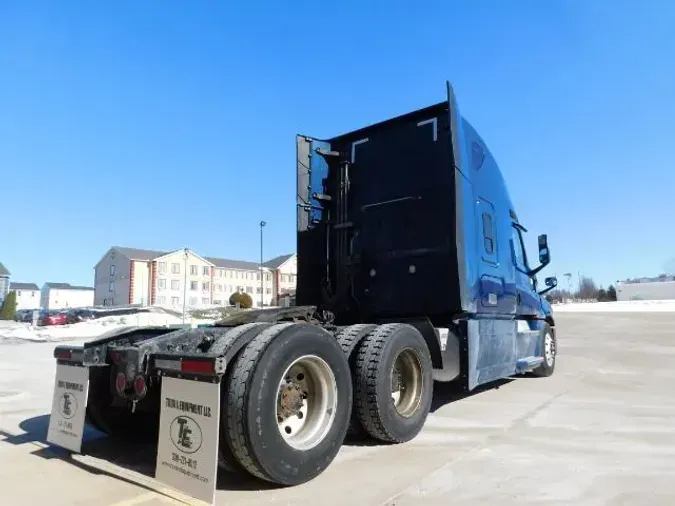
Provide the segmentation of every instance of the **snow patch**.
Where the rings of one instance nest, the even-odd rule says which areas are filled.
[[[645,300],[641,301],[622,301],[608,302],[555,304],[552,306],[554,313],[559,312],[675,312],[675,300]]]
[[[52,342],[95,339],[125,327],[164,326],[173,326],[182,325],[183,321],[181,316],[165,312],[143,312],[129,315],[104,317],[94,320],[65,325],[45,326],[32,327],[30,324],[10,321],[0,321],[0,344],[28,342]],[[213,323],[213,320],[201,320],[189,319],[184,323],[192,325]]]

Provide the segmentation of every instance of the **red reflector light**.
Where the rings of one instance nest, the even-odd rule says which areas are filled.
[[[141,397],[145,395],[146,391],[146,384],[145,380],[143,376],[138,376],[134,381],[134,389],[137,396]]]
[[[214,370],[213,363],[212,361],[192,360],[183,360],[181,363],[181,372],[206,373],[212,373]]]
[[[54,354],[55,358],[65,360],[71,360],[72,358],[72,350],[66,349],[55,349],[55,350]]]
[[[119,394],[123,393],[126,388],[127,384],[126,374],[122,373],[118,373],[116,377],[116,388]]]

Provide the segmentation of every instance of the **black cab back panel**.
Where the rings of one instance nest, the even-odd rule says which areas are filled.
[[[449,135],[447,106],[446,102],[325,141],[334,155],[322,157],[326,165],[324,191],[332,200],[322,203],[321,221],[315,227],[299,231],[297,304],[321,303],[308,298],[324,295],[308,285],[320,286],[326,273],[332,294],[343,300],[336,305],[337,313],[343,307],[352,306],[362,318],[375,317],[429,315],[455,312],[460,307],[455,239],[455,204],[454,173]],[[319,167],[312,152],[311,168]],[[299,181],[299,194],[303,186]]]

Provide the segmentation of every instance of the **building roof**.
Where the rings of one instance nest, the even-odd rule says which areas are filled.
[[[36,283],[28,283],[12,282],[11,281],[9,290],[33,290],[38,291],[40,290]]]
[[[171,251],[148,250],[143,249],[113,246],[112,248],[132,260],[149,261],[171,253]],[[218,258],[219,257],[202,257],[219,268],[224,268],[242,270],[259,270],[260,264],[256,262]],[[292,254],[278,256],[264,263],[263,266],[270,269],[277,269],[293,256]]]
[[[262,264],[266,267],[270,269],[277,269],[292,257],[295,254],[285,254],[287,255],[282,255],[274,258]]]
[[[45,283],[46,287],[51,289],[68,290],[87,290],[94,291],[94,287],[71,285],[68,283],[62,283],[49,282]]]
[[[4,276],[8,277],[10,274],[10,273],[2,263],[0,261],[0,276]]]
[[[168,254],[169,252],[154,250],[149,250],[134,248],[123,247],[119,247],[115,246],[114,249],[127,257],[132,260],[138,260],[149,261],[161,256]]]
[[[258,270],[261,264],[253,262],[238,260],[234,260],[211,257],[205,257],[205,259],[212,263],[217,267],[222,268],[236,269],[243,270]]]

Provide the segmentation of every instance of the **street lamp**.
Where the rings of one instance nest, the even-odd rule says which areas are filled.
[[[186,312],[186,304],[187,282],[187,269],[188,249],[184,247],[183,253],[184,251],[184,282],[183,305],[183,326],[185,326]]]
[[[261,292],[260,299],[260,306],[262,310],[264,303],[264,284],[263,261],[263,229],[266,225],[266,221],[261,221],[260,224],[260,288]]]

